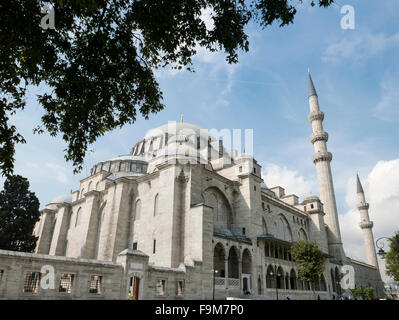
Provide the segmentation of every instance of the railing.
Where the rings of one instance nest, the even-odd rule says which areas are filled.
[[[240,285],[240,280],[238,279],[229,278],[228,281],[229,287],[239,287]]]
[[[215,277],[215,285],[216,287],[221,286],[225,286],[225,278],[217,277]]]
[[[240,281],[239,279],[229,278],[227,279],[228,287],[233,288],[239,288],[240,286]],[[225,278],[219,277],[215,277],[215,287],[225,287]]]

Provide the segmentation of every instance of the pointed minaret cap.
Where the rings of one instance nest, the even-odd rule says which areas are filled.
[[[358,173],[356,174],[357,178],[357,193],[364,193],[359,177]]]
[[[308,68],[308,78],[309,76],[308,85],[309,97],[314,96],[318,97],[317,96],[317,95],[312,79],[310,72],[310,68]]]

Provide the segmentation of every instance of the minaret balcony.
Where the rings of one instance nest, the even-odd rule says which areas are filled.
[[[369,204],[367,203],[363,203],[358,206],[358,210],[368,210],[369,208]]]
[[[367,222],[362,222],[359,224],[361,229],[369,229],[373,228],[373,222],[371,221]]]
[[[310,140],[313,145],[316,141],[328,141],[328,133],[326,132],[315,132],[317,133],[313,133],[310,137]]]
[[[317,111],[315,112],[311,112],[308,116],[308,118],[309,122],[313,122],[315,120],[319,120],[323,121],[324,119],[324,113],[321,111]]]
[[[320,161],[331,161],[332,159],[332,154],[329,152],[316,152],[312,157],[313,162],[316,163]]]

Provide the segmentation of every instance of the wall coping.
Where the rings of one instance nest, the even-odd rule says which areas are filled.
[[[80,265],[89,265],[103,267],[121,267],[121,265],[117,263],[109,261],[102,261],[91,259],[75,258],[60,256],[56,256],[41,254],[22,252],[13,251],[5,250],[0,250],[0,258],[14,258],[43,260],[66,263],[72,263]]]

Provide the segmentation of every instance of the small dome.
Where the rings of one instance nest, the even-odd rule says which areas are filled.
[[[72,195],[61,195],[53,199],[50,203],[71,203],[72,201]]]
[[[315,194],[311,194],[304,198],[304,199],[302,203],[304,205],[305,205],[312,202],[319,201],[320,201],[318,196],[314,195]]]
[[[313,194],[308,195],[310,196],[305,197],[304,201],[310,201],[308,200],[312,201],[319,200],[319,197]]]
[[[263,182],[260,184],[261,189],[268,189],[267,185]]]
[[[236,158],[237,162],[238,161],[242,159],[249,159],[249,160],[253,159],[253,156],[250,154],[246,153],[243,153],[239,154]]]

